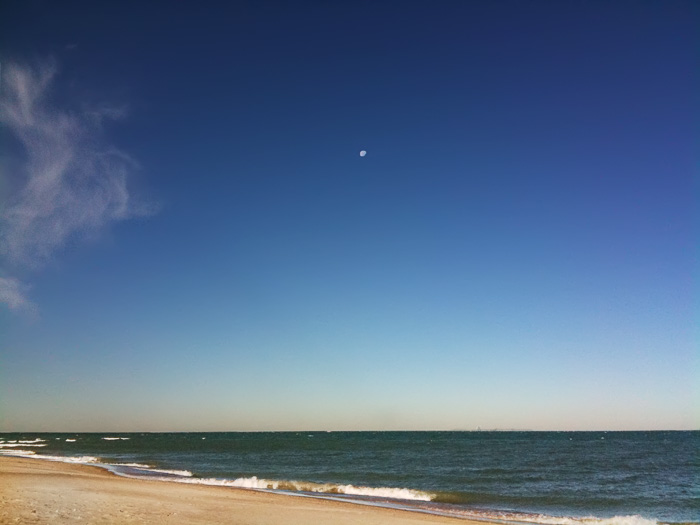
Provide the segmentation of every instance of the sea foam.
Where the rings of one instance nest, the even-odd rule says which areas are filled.
[[[561,517],[537,514],[469,509],[452,509],[429,507],[438,495],[418,490],[405,488],[356,486],[349,484],[319,483],[289,480],[272,480],[260,478],[255,476],[232,479],[202,478],[194,477],[191,471],[183,470],[158,469],[146,464],[134,463],[111,464],[115,467],[128,467],[148,473],[148,478],[156,480],[184,483],[252,489],[305,493],[312,493],[320,497],[344,495],[406,501],[406,510],[419,510],[436,514],[483,520],[520,523],[530,523],[540,525],[658,525],[658,521],[637,515],[624,515],[607,518],[589,517]],[[102,464],[100,458],[92,456],[63,456],[41,455],[32,450],[13,448],[19,446],[43,446],[35,441],[0,443],[0,447],[5,446],[12,447],[8,450],[0,448],[0,455],[17,456],[69,463],[92,464],[108,468],[109,464]],[[140,478],[145,476],[116,471],[121,475]]]
[[[38,443],[31,441],[32,442],[24,441],[26,442],[10,443],[4,443],[0,444],[0,448],[26,447],[44,447],[47,445],[43,443]]]
[[[179,470],[159,469],[138,467],[134,467],[146,471],[154,473],[165,474],[173,476],[178,476],[182,477],[189,478],[193,476],[192,472],[185,470]]]
[[[64,463],[81,463],[85,464],[90,463],[99,463],[101,459],[94,456],[46,456],[37,454],[37,455],[32,457],[40,459],[45,459],[51,461],[60,461]]]
[[[35,457],[36,453],[35,451],[30,450],[16,449],[6,450],[2,449],[4,450],[0,450],[0,455],[10,456]]]
[[[96,457],[92,456],[57,456],[39,455],[35,455],[34,458],[42,459],[61,462],[72,463],[86,464],[95,463],[100,463],[100,459]]]
[[[543,515],[535,515],[532,520],[535,523],[547,525],[655,525],[659,524],[656,520],[645,518],[639,515],[627,515],[615,516],[610,518],[586,517],[576,518],[558,517]]]
[[[0,455],[26,457],[30,457],[36,459],[69,463],[78,463],[82,464],[99,463],[100,459],[93,456],[58,456],[39,454],[32,450],[17,449],[5,450],[0,450]]]

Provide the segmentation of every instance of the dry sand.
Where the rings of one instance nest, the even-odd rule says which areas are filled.
[[[0,457],[0,523],[73,524],[77,523],[108,524],[152,523],[157,524],[324,525],[362,524],[367,525],[409,525],[430,524],[477,525],[477,522],[341,502],[266,493],[242,489],[130,479],[117,476],[97,467],[14,457]]]

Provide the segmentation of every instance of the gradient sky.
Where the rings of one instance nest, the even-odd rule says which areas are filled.
[[[0,193],[0,431],[72,431],[371,429],[700,429],[698,345],[697,85],[699,3],[691,1],[230,2],[55,2],[7,0],[0,11],[1,108]]]

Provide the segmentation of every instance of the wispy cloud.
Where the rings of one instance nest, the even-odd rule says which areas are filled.
[[[25,270],[37,270],[69,241],[99,234],[109,223],[154,212],[152,207],[136,203],[128,192],[127,179],[138,166],[132,159],[107,141],[103,126],[105,121],[123,117],[125,109],[104,105],[79,109],[58,106],[54,101],[57,68],[55,62],[50,61],[35,67],[17,64],[3,64],[0,81],[0,122],[8,133],[16,139],[21,161],[13,163],[13,172],[6,174],[6,178],[19,181],[16,191],[3,202],[0,214],[0,253],[8,267]],[[0,278],[0,301],[13,309],[29,303],[23,294],[23,286],[15,278]]]
[[[16,279],[12,278],[6,278],[0,277],[0,303],[4,303],[12,310],[24,312],[24,313],[35,314],[37,310],[35,305],[27,299],[24,288],[26,287]]]

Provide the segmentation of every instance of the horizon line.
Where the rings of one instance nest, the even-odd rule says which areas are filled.
[[[555,432],[564,433],[597,433],[648,432],[699,432],[700,428],[688,429],[668,428],[670,429],[625,429],[559,430],[513,429],[452,429],[448,430],[442,429],[402,430],[393,429],[335,430],[304,429],[290,430],[142,430],[120,431],[115,430],[93,431],[35,431],[27,430],[11,431],[1,430],[0,434],[127,434],[190,433],[194,434],[215,433],[336,433],[359,433],[382,432],[415,433],[449,433],[453,432],[472,433],[487,433],[491,432],[516,433],[551,433]]]

